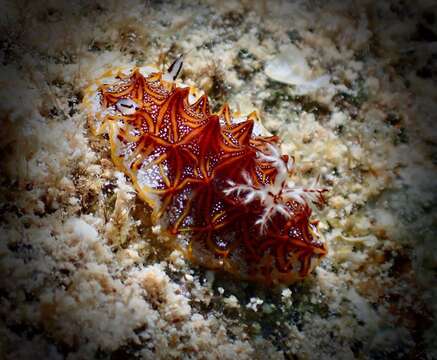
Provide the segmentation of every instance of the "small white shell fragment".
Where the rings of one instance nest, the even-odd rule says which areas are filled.
[[[316,78],[313,71],[309,66],[305,58],[300,50],[294,45],[290,44],[281,48],[280,53],[275,57],[267,62],[265,68],[265,74],[273,80],[283,83],[295,86],[295,94],[304,95],[317,90],[328,85],[330,81],[330,75],[324,75]]]
[[[117,110],[121,112],[124,115],[131,115],[135,113],[138,109],[139,107],[137,103],[131,99],[120,99],[116,104],[116,106]]]

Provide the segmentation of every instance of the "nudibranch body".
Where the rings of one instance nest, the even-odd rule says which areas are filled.
[[[154,67],[110,70],[86,90],[84,104],[89,115],[90,128],[95,135],[108,132],[113,163],[131,179],[138,194],[152,209],[152,220],[173,235],[183,234],[187,236],[175,236],[175,244],[190,260],[210,269],[223,270],[244,279],[273,283],[289,284],[308,275],[328,251],[317,229],[317,221],[311,220],[311,204],[323,205],[323,189],[307,189],[296,186],[290,177],[294,164],[288,156],[279,154],[276,136],[269,134],[262,126],[255,112],[245,116],[231,113],[226,103],[217,114],[211,112],[206,95],[175,80],[181,65],[180,57],[164,75]]]

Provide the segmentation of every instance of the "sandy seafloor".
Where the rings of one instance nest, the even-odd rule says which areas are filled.
[[[128,359],[436,359],[437,270],[436,203],[436,106],[437,8],[434,1],[279,2],[221,1],[164,2],[132,1],[61,2],[55,1],[0,1],[0,147],[2,154],[0,165],[0,359]],[[193,266],[172,249],[171,241],[150,224],[148,209],[138,200],[129,179],[113,168],[106,140],[91,136],[81,104],[84,88],[106,69],[123,65],[169,64],[180,52],[187,52],[181,79],[206,91],[215,109],[225,101],[245,114],[257,108],[267,129],[282,139],[282,152],[294,156],[303,183],[320,176],[320,184],[329,189],[326,208],[317,213],[330,252],[309,279],[288,287],[267,288]],[[285,46],[299,52],[302,85],[266,75],[266,64],[274,62]],[[329,78],[321,87],[306,89],[304,83],[325,75]]]

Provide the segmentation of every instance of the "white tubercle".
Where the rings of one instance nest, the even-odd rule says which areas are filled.
[[[189,105],[192,105],[196,103],[204,93],[202,90],[194,89],[195,88],[190,88],[190,91],[188,95],[188,101]],[[179,86],[182,87],[187,87],[185,86]]]
[[[132,99],[128,99],[124,98],[126,99],[121,99],[116,103],[116,107],[118,111],[119,111],[124,115],[131,115],[135,113],[139,108],[138,104],[134,101]]]

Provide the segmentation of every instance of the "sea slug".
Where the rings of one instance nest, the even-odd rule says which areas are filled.
[[[175,247],[181,250],[188,259],[210,269],[223,270],[244,279],[259,281],[269,284],[288,284],[307,276],[327,252],[327,247],[317,229],[317,221],[311,219],[311,204],[322,206],[324,189],[299,187],[290,179],[295,167],[293,159],[279,153],[277,137],[270,134],[263,128],[255,112],[245,116],[231,113],[227,103],[216,113],[211,113],[207,96],[197,89],[175,80],[183,64],[180,56],[165,73],[149,66],[131,69],[121,68],[108,71],[85,91],[84,103],[93,135],[108,134],[111,147],[112,159],[116,166],[130,178],[140,198],[151,207],[153,221],[175,237]]]

